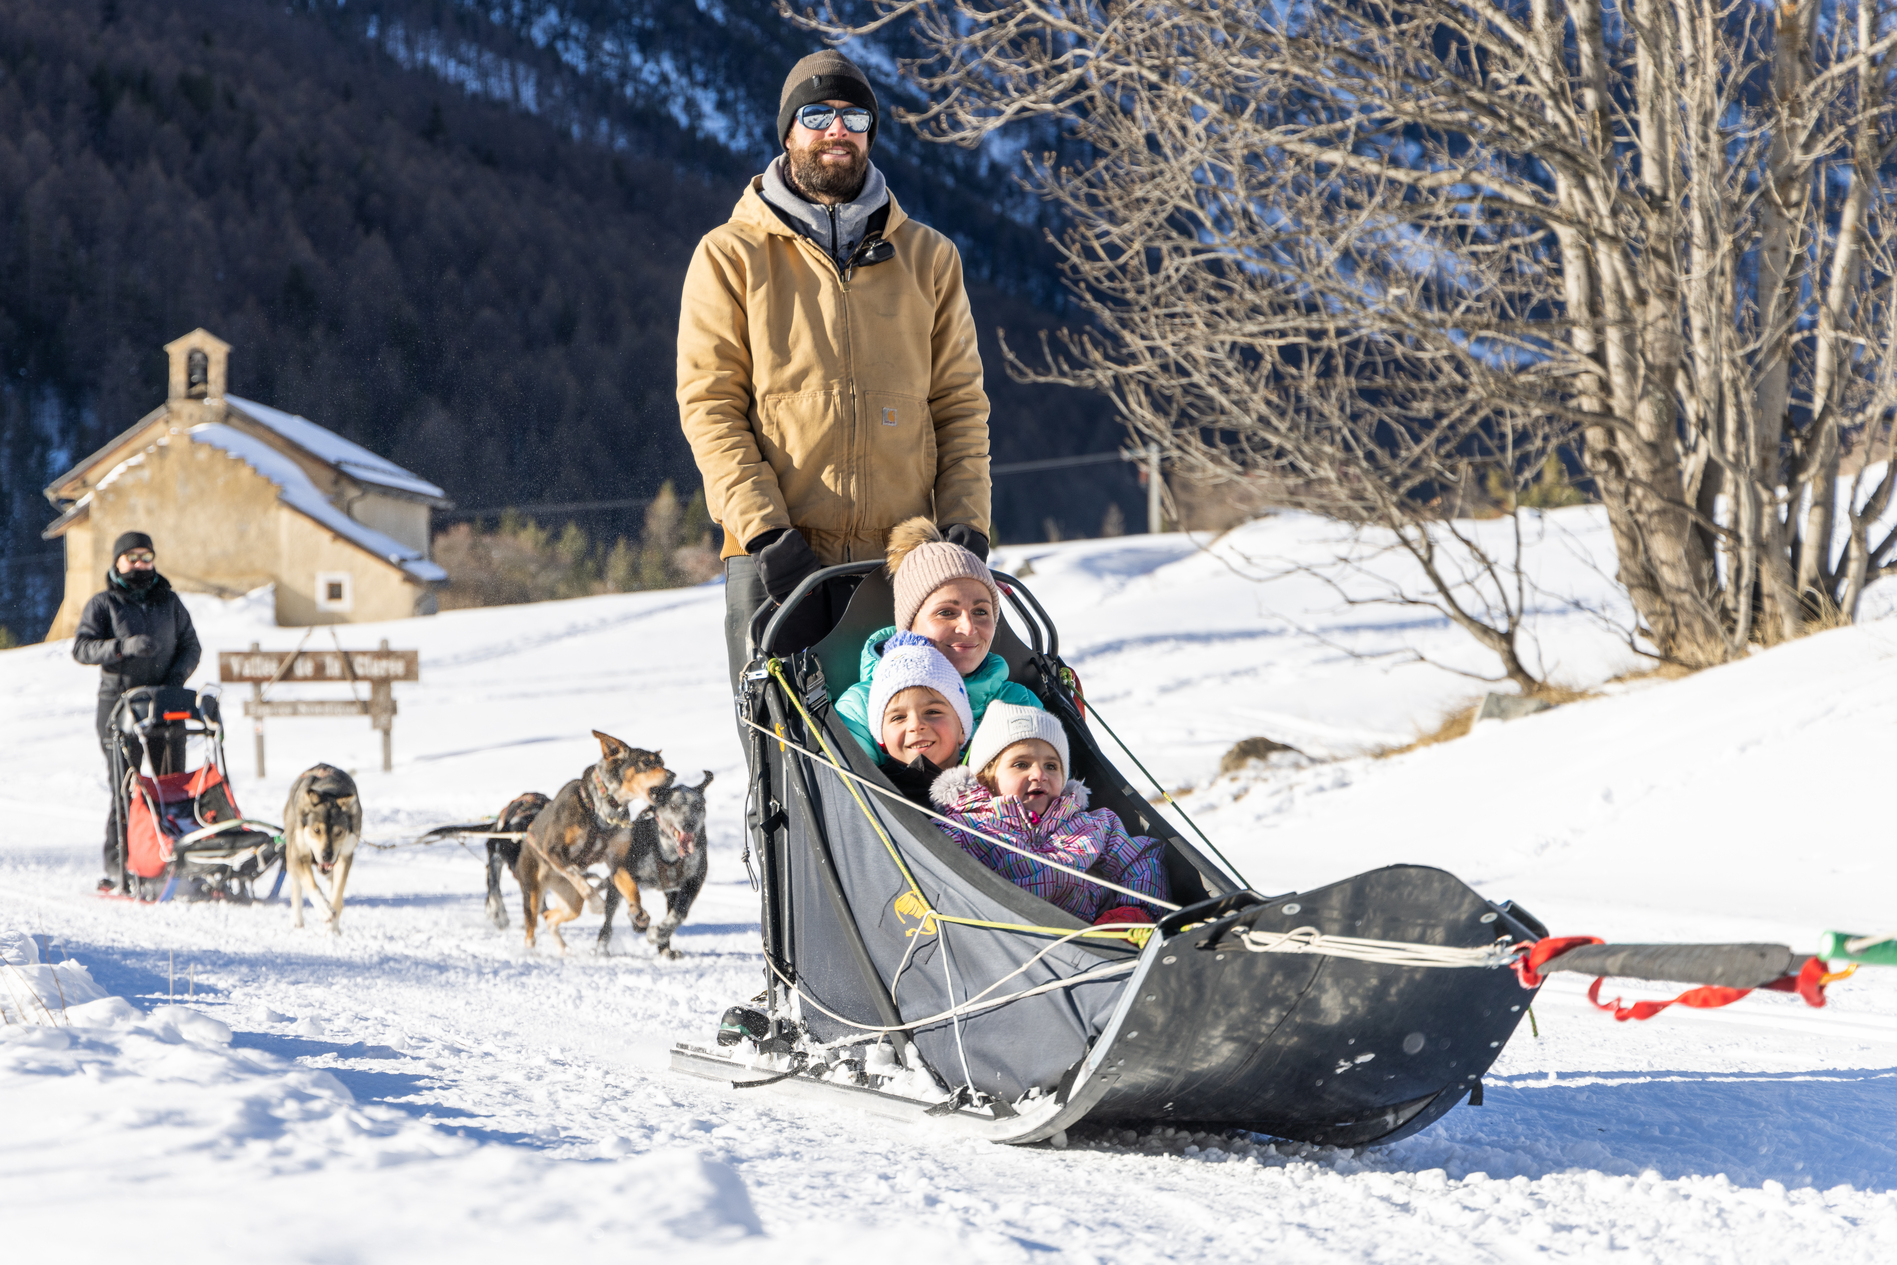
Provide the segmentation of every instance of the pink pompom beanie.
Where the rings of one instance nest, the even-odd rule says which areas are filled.
[[[904,521],[891,530],[886,552],[886,566],[893,578],[895,624],[899,631],[909,631],[928,597],[945,583],[958,579],[972,579],[988,588],[998,621],[1000,616],[1000,593],[987,565],[967,549],[943,539],[935,525],[921,516]]]

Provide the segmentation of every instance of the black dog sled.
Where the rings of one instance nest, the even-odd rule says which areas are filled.
[[[113,821],[122,878],[116,896],[150,902],[168,900],[181,892],[192,899],[251,900],[255,884],[274,866],[278,872],[268,897],[274,898],[283,881],[281,827],[241,815],[226,774],[221,716],[216,694],[174,687],[141,687],[124,692],[111,712],[111,772],[115,801]],[[198,768],[146,775],[143,761],[134,766],[128,739],[136,739],[146,752],[153,750],[155,731],[165,726],[182,726],[187,742],[199,740],[204,757]]]
[[[888,783],[832,714],[831,701],[858,678],[862,642],[891,619],[892,593],[876,562],[833,567],[806,580],[758,634],[737,707],[751,741],[747,831],[761,866],[767,993],[729,1015],[716,1048],[675,1047],[674,1069],[747,1086],[848,1098],[885,1115],[930,1114],[998,1142],[1034,1143],[1084,1121],[1236,1128],[1340,1147],[1392,1141],[1416,1132],[1474,1093],[1534,996],[1508,967],[1516,945],[1547,934],[1524,910],[1490,902],[1442,870],[1396,865],[1300,894],[1262,897],[1174,831],[1106,759],[1092,737],[1073,675],[1061,661],[1054,624],[1019,580],[997,574],[1022,637],[1005,624],[992,647],[1069,730],[1075,775],[1135,833],[1164,838],[1176,909],[1154,926],[1089,927],[972,860]],[[799,602],[857,583],[840,623],[812,649],[780,655],[775,648]],[[950,1095],[932,1108],[903,1093],[925,1076]]]

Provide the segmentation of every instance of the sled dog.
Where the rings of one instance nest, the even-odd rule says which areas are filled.
[[[688,914],[705,880],[708,864],[705,836],[705,790],[714,776],[708,769],[698,786],[673,784],[656,788],[650,794],[651,807],[637,817],[629,828],[615,833],[607,846],[610,886],[605,896],[605,920],[597,939],[597,951],[608,953],[614,913],[623,896],[635,931],[644,931],[660,957],[676,958],[681,955],[671,947],[672,935]],[[665,893],[666,913],[656,924],[641,903],[641,886]]]
[[[588,893],[578,889],[567,875],[576,875],[604,858],[611,835],[630,826],[635,813],[650,805],[652,791],[671,782],[674,775],[663,766],[661,753],[632,747],[609,735],[592,731],[602,748],[602,758],[559,791],[551,803],[534,818],[515,868],[522,895],[526,946],[533,948],[544,899],[546,924],[563,953],[566,946],[559,927],[580,914]]]
[[[363,818],[356,785],[347,773],[323,763],[306,770],[293,784],[284,811],[284,864],[288,873],[294,927],[304,926],[304,894],[328,904],[326,926],[337,933],[348,876],[360,837]],[[329,880],[329,892],[324,895],[313,870],[320,870]]]
[[[504,871],[515,874],[518,882],[518,861],[522,848],[521,840],[490,837],[487,841],[487,894],[485,908],[488,918],[497,929],[506,929],[509,921],[501,891],[501,876]],[[516,797],[505,806],[494,822],[493,830],[509,834],[524,831],[550,802],[549,797],[539,792],[526,792]]]

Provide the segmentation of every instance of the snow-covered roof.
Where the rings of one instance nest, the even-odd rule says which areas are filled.
[[[446,570],[425,558],[421,552],[352,519],[328,501],[295,462],[262,441],[223,423],[205,423],[190,428],[190,441],[214,447],[242,461],[278,487],[280,500],[370,553],[398,566],[419,582],[439,582],[447,580]],[[342,444],[347,443],[300,418],[291,418]],[[253,406],[235,400],[249,415]]]
[[[443,490],[384,458],[303,417],[232,395],[225,395],[225,401],[247,417],[362,482],[421,497],[446,501]]]
[[[96,493],[114,483],[125,471],[146,461],[146,452],[140,452],[118,462],[99,479],[92,489],[81,496],[41,532],[41,539],[55,539],[70,524],[87,513]]]

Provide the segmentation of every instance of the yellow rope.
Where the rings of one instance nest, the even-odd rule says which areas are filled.
[[[853,782],[846,778],[845,784],[895,862],[913,894],[928,913],[935,914],[934,909],[914,879],[899,852],[884,830],[880,821],[869,808]],[[768,670],[778,682],[804,721],[807,730],[815,735],[832,767],[842,768],[821,727],[817,725],[803,704],[802,699],[784,676],[780,660],[773,658],[767,663]],[[789,745],[788,740],[780,736],[780,745]]]

